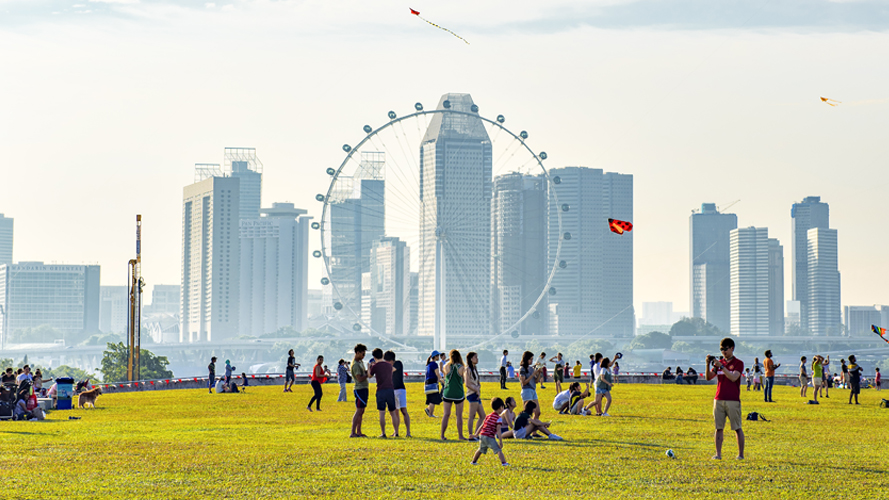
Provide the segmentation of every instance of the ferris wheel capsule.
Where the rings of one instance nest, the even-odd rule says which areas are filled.
[[[372,128],[370,125],[366,125],[363,127],[363,131],[368,134],[372,132],[373,129]]]
[[[320,223],[316,222],[314,222],[311,224],[311,228],[316,230],[320,228]]]
[[[314,250],[312,254],[314,258],[320,258],[322,255],[322,253],[318,250]]]
[[[353,330],[357,332],[357,331],[361,331],[361,327],[362,328],[360,323],[354,323],[352,329],[353,327]]]
[[[557,292],[555,287],[551,287],[548,292],[550,296],[551,295],[556,295]]]
[[[524,130],[520,132],[519,136],[524,140],[528,138],[528,133]]]
[[[332,175],[336,174],[336,170],[333,168],[327,168],[326,171],[327,174],[332,176]]]
[[[422,111],[423,109],[423,107],[421,103],[417,102],[414,106],[417,111]]]
[[[321,280],[321,284],[323,285],[327,285],[330,283],[328,278],[327,277],[323,277]]]
[[[450,101],[449,100],[445,100],[442,104],[443,108],[448,109],[450,109],[451,105]]]
[[[476,104],[472,104],[470,108],[471,112],[476,113],[478,113],[479,109],[479,108]]]
[[[388,116],[390,120],[393,119],[395,119],[397,116],[395,112],[393,111],[389,111],[387,116]]]
[[[322,194],[317,194],[315,197],[316,200],[322,202],[326,201],[325,200],[325,196]]]
[[[565,240],[569,240],[573,237],[572,236],[570,232],[565,232],[563,235],[563,239]]]
[[[565,260],[561,260],[559,263],[559,267],[563,269],[567,268],[567,263]]]
[[[340,302],[335,302],[333,305],[334,309],[338,311],[343,309],[343,304]]]
[[[503,114],[497,116],[496,121],[501,124],[505,122],[505,118]]]
[[[561,210],[564,212],[568,212],[570,207],[569,206],[568,204],[562,204],[561,206]]]
[[[546,160],[547,158],[547,153],[545,152],[541,152],[539,155],[540,159],[542,160]]]
[[[351,150],[351,146],[347,144],[344,144],[342,147],[342,149],[346,152],[350,152]]]
[[[561,180],[560,176],[554,176],[552,180],[554,184],[561,184]]]

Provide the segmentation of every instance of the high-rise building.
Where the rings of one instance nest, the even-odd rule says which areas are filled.
[[[416,335],[418,326],[419,300],[419,272],[411,272],[410,283],[411,286],[410,291],[410,324],[408,332],[409,335]]]
[[[306,217],[307,210],[295,208],[292,203],[273,203],[272,208],[261,210],[262,217],[254,220],[240,219],[240,301],[239,331],[241,335],[257,336],[278,331],[281,327],[291,327],[299,332],[305,329],[308,312],[308,236],[311,217]]]
[[[337,181],[337,191],[332,193],[329,207],[331,224],[330,231],[330,280],[337,289],[332,298],[336,302],[341,302],[353,313],[360,315],[362,274],[370,271],[370,256],[373,243],[385,235],[385,187],[384,172],[385,158],[383,153],[371,152],[363,152],[359,168],[352,177],[339,177]]]
[[[363,303],[363,311],[362,320],[376,332],[385,335],[405,335],[409,333],[411,320],[410,300],[411,280],[409,247],[397,237],[384,237],[375,242],[371,252],[370,272],[365,273],[367,293],[365,308]]]
[[[550,170],[558,200],[550,194],[548,201],[547,234],[547,269],[551,269],[555,262],[557,245],[561,239],[560,267],[553,278],[548,299],[548,334],[571,335],[584,335],[594,331],[597,335],[633,336],[635,329],[635,316],[633,308],[633,233],[629,232],[619,235],[611,233],[606,222],[608,218],[632,221],[633,217],[633,175],[604,172],[600,170],[584,167],[566,167]],[[558,217],[561,213],[563,233],[559,234]]]
[[[770,270],[768,232],[767,228],[748,227],[735,229],[730,232],[730,272],[731,334],[736,336],[765,335],[769,333],[769,313],[770,297],[769,276]]]
[[[719,212],[714,203],[703,203],[700,210],[690,216],[690,292],[691,316],[703,319],[727,334],[730,330],[731,305],[730,300],[730,232],[737,228],[737,215]]]
[[[783,247],[777,239],[769,237],[768,242],[769,253],[768,257],[769,265],[769,334],[777,336],[783,335],[785,331],[784,302],[784,268]]]
[[[525,313],[532,309],[543,291],[547,279],[546,258],[546,219],[547,185],[545,175],[524,175],[520,173],[509,173],[494,178],[491,214],[491,252],[491,321],[493,331],[499,333],[517,323]],[[517,331],[521,334],[541,335],[546,333],[546,297],[536,306],[539,313],[521,323]]]
[[[23,330],[47,325],[64,334],[97,332],[99,328],[100,304],[100,267],[95,265],[47,265],[41,262],[22,262],[15,264],[0,265],[0,314],[2,341],[5,346],[12,337],[27,342],[20,338]]]
[[[240,178],[211,176],[183,188],[182,276],[180,317],[182,342],[197,342],[229,339],[238,336],[240,260],[239,217],[240,210],[239,191]]]
[[[793,300],[800,302],[800,313],[801,325],[805,328],[809,328],[809,322],[808,309],[809,305],[808,250],[808,230],[814,228],[829,228],[829,205],[820,201],[820,197],[814,196],[808,196],[801,202],[793,204],[791,212],[792,224],[791,248],[792,256],[792,296]]]
[[[872,325],[889,325],[889,306],[885,305],[877,305],[873,306],[844,306],[844,314],[846,335],[851,336],[873,336]]]
[[[800,328],[800,305],[798,301],[792,300],[787,300],[786,303],[785,330],[785,334],[792,334],[794,329]]]
[[[257,157],[255,148],[233,148],[229,147],[224,150],[225,169],[231,176],[240,179],[239,218],[252,220],[260,218],[262,182],[262,172],[263,166]]]
[[[10,217],[6,217],[0,212],[0,265],[13,263],[13,245],[14,219]]]
[[[99,330],[106,333],[115,333],[122,334],[127,331],[128,326],[129,308],[129,295],[127,286],[100,286]]]
[[[420,147],[420,250],[419,335],[434,335],[435,348],[445,350],[448,335],[470,336],[482,339],[491,334],[490,317],[491,201],[492,193],[492,144],[482,121],[474,114],[473,102],[470,94],[445,94],[440,99],[437,109],[445,109],[445,101],[451,109],[469,114],[438,113],[433,115]]]
[[[639,320],[640,325],[671,325],[674,323],[673,318],[673,302],[642,302],[642,314]]]
[[[808,315],[807,328],[812,335],[840,335],[841,319],[840,274],[838,270],[837,241],[837,230],[815,227],[807,230],[807,300],[802,311]]]
[[[143,314],[150,314],[177,315],[180,311],[180,285],[167,285],[159,284],[153,286],[151,296],[151,304],[147,307],[143,308]]]

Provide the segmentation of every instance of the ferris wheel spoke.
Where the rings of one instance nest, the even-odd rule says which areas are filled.
[[[416,177],[413,177],[415,182],[411,182],[406,179],[398,162],[391,154],[387,154],[387,162],[390,157],[391,158],[396,167],[395,172],[398,182],[399,182],[406,187],[411,187],[418,184],[416,182]],[[419,193],[411,189],[407,189],[408,193],[403,193],[399,191],[399,194],[403,200],[412,200],[419,204]],[[380,137],[380,142],[383,147],[381,148],[376,144],[376,136],[371,138],[371,143],[378,149],[389,151],[389,149],[384,140]],[[410,165],[411,161],[405,153],[406,160],[409,165],[407,169],[413,175],[413,169]],[[402,149],[403,155],[405,151]],[[388,181],[387,186],[390,184]]]

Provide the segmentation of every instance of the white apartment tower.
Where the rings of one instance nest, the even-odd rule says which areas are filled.
[[[204,342],[231,338],[238,335],[239,306],[239,215],[240,211],[239,178],[210,176],[185,187],[183,191],[182,275],[181,287],[180,342]]]
[[[311,217],[306,217],[307,210],[295,208],[292,203],[273,203],[272,208],[261,210],[261,219],[240,219],[240,301],[239,330],[241,335],[259,336],[288,326],[298,331],[305,330],[308,313],[308,236]]]
[[[476,336],[481,338],[490,335],[490,284],[492,165],[492,144],[482,121],[474,114],[478,112],[469,94],[446,94],[441,97],[437,109],[450,109],[470,114],[437,113],[433,115],[420,147],[420,205],[419,334],[434,336],[435,349],[446,350],[446,335]]]
[[[14,219],[10,217],[6,217],[0,212],[0,265],[13,263],[13,241]]]
[[[607,218],[633,221],[633,176],[584,167],[567,167],[550,170],[558,200],[549,194],[547,225],[547,270],[557,264],[559,268],[552,281],[548,301],[548,334],[569,335],[584,335],[594,331],[599,335],[629,337],[635,334],[635,318],[633,306],[633,233],[615,234],[608,229]],[[559,264],[555,262],[556,250],[560,239],[562,244]],[[558,217],[561,212],[562,230],[559,234]]]
[[[768,228],[747,227],[730,231],[730,276],[731,334],[736,336],[765,335],[769,334],[769,259]]]
[[[807,285],[808,290],[806,307],[802,310],[807,311],[807,326],[810,333],[814,335],[839,335],[841,322],[840,275],[838,270],[837,233],[836,229],[830,229],[815,227],[807,231]]]

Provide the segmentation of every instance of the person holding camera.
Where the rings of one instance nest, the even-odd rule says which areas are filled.
[[[539,418],[540,414],[538,398],[536,390],[536,385],[541,373],[538,369],[537,365],[532,366],[531,363],[534,357],[533,353],[529,351],[524,351],[520,365],[519,378],[522,390],[521,395],[523,406],[532,400],[535,404],[534,408],[535,414],[535,418]]]
[[[764,364],[765,379],[764,390],[764,402],[773,402],[772,397],[774,384],[775,372],[781,365],[779,364],[775,364],[772,358],[772,353],[770,350],[766,350],[764,354],[766,358]]]
[[[738,447],[738,460],[743,460],[745,441],[742,425],[740,394],[740,381],[744,368],[744,362],[733,355],[735,346],[733,339],[725,337],[720,344],[721,358],[710,355],[706,357],[706,380],[717,379],[717,388],[714,400],[713,412],[715,427],[715,443],[716,453],[712,458],[718,460],[722,459],[722,449],[726,419],[730,422],[732,430],[736,432]]]

